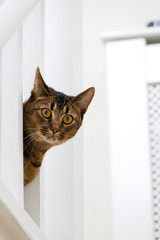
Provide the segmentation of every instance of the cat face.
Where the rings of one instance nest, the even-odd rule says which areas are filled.
[[[29,127],[34,128],[36,128],[41,136],[40,141],[45,141],[51,144],[56,145],[61,143],[73,137],[81,125],[82,123],[82,116],[79,110],[79,109],[76,108],[72,102],[70,97],[68,97],[61,93],[57,92],[54,91],[54,96],[39,98],[35,101],[34,102],[29,104],[30,111],[31,115],[27,115],[27,120],[29,124]]]
[[[66,141],[75,135],[77,131],[80,127],[82,123],[83,117],[94,95],[94,88],[90,88],[75,97],[65,95],[65,94],[56,91],[52,88],[48,87],[42,78],[40,73],[39,68],[37,68],[35,80],[34,87],[32,91],[31,96],[24,104],[24,128],[27,135],[34,133],[37,134],[37,141],[43,142],[48,144],[52,146],[60,144]]]

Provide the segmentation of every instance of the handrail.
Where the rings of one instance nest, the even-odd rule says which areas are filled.
[[[39,0],[12,0],[8,0],[4,6],[2,4],[2,9],[0,12],[0,48],[4,47],[3,46],[16,30],[21,24],[25,17],[34,6]]]

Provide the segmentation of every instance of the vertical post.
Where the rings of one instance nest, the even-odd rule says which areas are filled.
[[[43,17],[44,19],[43,12],[43,1],[40,1],[34,8],[28,16],[23,23],[23,93],[24,101],[28,99],[30,95],[31,90],[33,87],[36,67],[39,66],[43,76],[44,70],[43,64],[44,52],[44,45],[43,47],[44,42]],[[24,208],[33,219],[39,227],[43,228],[43,196],[44,198],[43,189],[43,163],[42,165],[40,173],[32,182],[25,186],[24,191]]]
[[[44,30],[45,25],[44,20],[45,22],[45,0],[41,0],[40,8],[41,14],[40,12],[40,17],[41,27],[40,31],[41,38],[40,36],[41,46],[41,53],[40,66],[43,73],[44,78],[45,80],[45,71],[44,66],[45,56],[44,51],[45,33],[45,28]],[[40,187],[40,220],[40,228],[44,233],[44,225],[45,225],[44,221],[45,217],[44,210],[44,202],[45,198],[44,193],[44,165],[43,163],[41,167],[40,178],[40,183],[39,181]]]
[[[1,137],[2,133],[1,128],[2,127],[1,116],[2,102],[2,93],[1,95],[2,89],[2,49],[0,49],[0,181],[1,179],[1,155],[2,157],[1,148]]]
[[[24,202],[23,185],[23,85],[22,87],[23,79],[23,26],[21,25],[18,30],[18,39],[19,43],[18,56],[19,60],[18,65],[18,116],[19,114],[18,123],[19,128],[18,131],[18,144],[20,149],[19,154],[19,160],[18,158],[19,164],[18,162],[19,168],[21,170],[19,174],[19,201],[22,206],[23,206]]]
[[[83,159],[83,129],[81,128],[73,139],[73,240],[84,240],[84,188]],[[72,16],[71,25],[72,29],[71,34],[71,38],[72,43],[71,50],[71,56],[72,60],[71,64],[72,72],[72,85],[73,95],[77,94],[84,90],[83,87],[83,47],[82,24],[82,10],[83,0],[72,0],[72,5],[71,18]]]
[[[45,232],[47,238],[54,239],[73,239],[73,140],[71,140],[57,147],[54,147],[47,152],[44,160],[45,168]],[[71,94],[72,84],[72,71],[71,52],[72,46],[71,35],[72,31],[71,16],[71,12],[72,0],[65,0],[55,1],[45,0],[45,69],[46,73],[45,76],[48,85],[67,94]]]
[[[22,141],[20,139],[22,135],[22,126],[19,125],[21,121],[22,117],[22,112],[19,111],[19,105],[22,101],[19,96],[19,91],[21,91],[19,85],[19,35],[18,30],[9,40],[3,48],[2,55],[2,86],[3,90],[1,93],[2,100],[1,111],[2,112],[1,117],[1,159],[1,172],[2,180],[5,184],[9,190],[14,196],[17,200],[17,201],[22,203],[22,196],[23,180],[21,175],[22,173]]]

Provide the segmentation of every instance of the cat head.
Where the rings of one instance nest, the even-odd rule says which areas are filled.
[[[92,87],[74,97],[72,96],[68,96],[65,94],[57,91],[52,88],[47,86],[42,77],[39,68],[37,68],[36,73],[34,85],[30,98],[24,103],[24,130],[29,134],[35,133],[39,136],[38,141],[44,142],[53,145],[57,145],[62,143],[74,136],[82,124],[83,117],[86,112],[89,105],[94,95],[95,89]]]

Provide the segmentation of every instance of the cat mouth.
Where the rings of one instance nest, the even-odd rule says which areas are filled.
[[[53,135],[47,136],[46,137],[47,139],[51,139],[56,140],[56,138],[54,134]]]
[[[50,142],[55,142],[56,141],[63,142],[65,138],[65,133],[63,132],[54,132],[56,133],[53,132],[52,134],[48,134],[43,132],[42,134],[44,138],[45,137],[46,140]]]
[[[48,140],[50,140],[54,142],[55,141],[62,141],[64,139],[61,137],[55,135],[57,134],[54,134],[50,136],[46,136]]]

